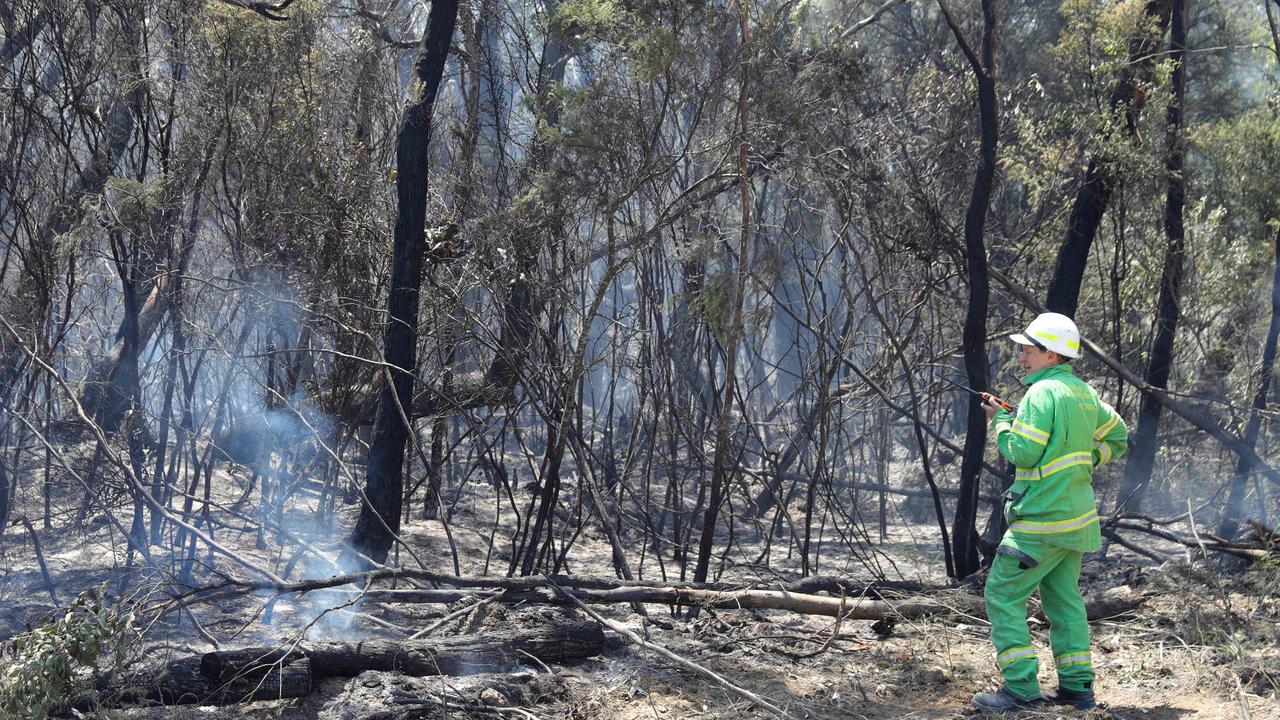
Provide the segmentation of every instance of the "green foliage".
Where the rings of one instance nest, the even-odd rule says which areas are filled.
[[[619,30],[625,23],[626,17],[623,9],[616,0],[569,0],[557,6],[552,22],[552,27],[555,31],[587,35],[606,36]]]
[[[1214,202],[1227,210],[1229,227],[1232,235],[1258,242],[1267,243],[1280,220],[1280,110],[1273,103],[1271,107],[1256,107],[1233,119],[1200,129],[1192,136],[1193,149],[1206,165],[1205,181],[1208,185],[1207,194]]]
[[[107,183],[105,222],[109,225],[127,231],[140,231],[148,226],[154,213],[160,209],[165,199],[165,182],[161,180],[143,183],[129,178],[113,177]]]
[[[48,624],[20,634],[0,646],[4,667],[0,677],[0,715],[7,717],[44,718],[57,705],[88,689],[88,682],[100,658],[105,655],[112,675],[122,669],[129,640],[132,636],[133,612],[104,603],[96,592],[86,592],[79,596]]]
[[[727,346],[732,336],[733,312],[737,278],[735,273],[731,271],[707,272],[704,284],[697,296],[698,308],[710,332],[722,346]]]
[[[1051,50],[1056,59],[1064,63],[1069,73],[1078,73],[1091,79],[1095,90],[1100,82],[1105,86],[1128,60],[1129,42],[1133,37],[1152,34],[1155,21],[1145,15],[1146,0],[1124,0],[1114,3],[1099,3],[1092,0],[1065,0],[1059,8],[1066,25],[1058,42]]]

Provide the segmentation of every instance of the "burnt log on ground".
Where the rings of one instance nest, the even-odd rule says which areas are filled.
[[[602,628],[596,622],[578,621],[530,629],[500,631],[438,639],[403,640],[379,639],[347,643],[317,643],[222,650],[179,658],[158,669],[127,674],[117,685],[100,689],[99,696],[109,706],[146,704],[230,704],[258,700],[293,698],[308,695],[314,683],[324,678],[355,676],[367,671],[391,671],[411,676],[454,675],[513,672],[532,659],[541,663],[561,663],[593,657],[603,651],[606,642]]]
[[[197,655],[178,658],[156,670],[127,673],[117,684],[99,689],[99,703],[109,707],[124,707],[149,704],[176,705],[188,704],[223,705],[252,701],[304,697],[310,693],[314,679],[310,661],[303,653],[279,651],[271,648],[249,648],[242,651],[241,663],[236,667],[226,666],[223,672],[210,672],[205,656]],[[83,701],[76,706],[85,710]]]

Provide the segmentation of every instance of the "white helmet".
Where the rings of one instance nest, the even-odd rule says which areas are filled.
[[[1046,350],[1053,351],[1067,358],[1077,358],[1081,356],[1079,331],[1072,319],[1059,313],[1044,313],[1037,316],[1022,333],[1017,333],[1010,336],[1011,341],[1024,345],[1034,345]]]

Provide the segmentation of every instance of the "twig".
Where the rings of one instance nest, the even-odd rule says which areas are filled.
[[[447,614],[431,625],[409,636],[407,639],[411,640],[415,640],[430,634],[448,622],[456,618],[474,611],[487,604],[495,602],[501,595],[493,595],[484,598],[475,603],[469,605]]]
[[[37,561],[47,589],[55,606],[59,605],[55,589],[56,586],[51,577],[46,564],[42,550],[39,538],[28,517],[25,514],[18,519],[26,528],[32,540]]]
[[[845,613],[844,609],[846,602],[846,595],[845,588],[841,586],[840,593],[841,609],[835,620],[834,627],[830,635],[822,645],[816,650],[809,653],[791,655],[793,659],[803,659],[816,656],[826,652],[839,635],[842,623],[845,617]]]
[[[980,79],[986,77],[987,72],[981,61],[965,38],[963,33],[945,0],[938,0],[938,4],[963,53],[970,63],[975,74]]]
[[[1234,674],[1237,691],[1237,698],[1240,705],[1242,720],[1251,720],[1251,715],[1246,697],[1238,674]]]
[[[621,624],[604,618],[554,582],[548,574],[542,576],[548,584],[575,604],[585,613],[604,626],[620,634],[634,644],[657,654],[671,662],[712,682],[724,689],[762,708],[781,719],[790,717],[785,711],[751,692],[735,685],[721,676],[658,645],[646,641]]]
[[[544,662],[541,659],[522,649],[516,649],[517,653],[525,656],[537,664],[548,674],[555,675],[554,671]]]
[[[1189,498],[1187,502],[1189,523],[1192,536],[1199,547],[1206,564],[1210,562],[1208,551],[1197,529]],[[1232,618],[1232,606],[1229,597],[1221,583],[1217,574],[1210,569],[1209,573],[1213,579],[1215,587],[1221,598],[1228,618]],[[1239,655],[1240,648],[1234,640],[1234,632],[1231,636],[1236,647],[1237,655]]]

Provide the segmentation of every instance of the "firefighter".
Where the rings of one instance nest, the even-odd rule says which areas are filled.
[[[1015,482],[1005,494],[1004,514],[1009,526],[999,546],[985,585],[985,603],[998,665],[1006,683],[996,692],[976,694],[972,705],[983,711],[1002,712],[1051,703],[1086,709],[1095,706],[1089,630],[1078,583],[1083,553],[1099,550],[1101,535],[1091,478],[1093,469],[1120,456],[1127,447],[1127,426],[1112,407],[1100,400],[1094,389],[1074,375],[1069,361],[1081,357],[1079,332],[1072,319],[1054,312],[1037,316],[1024,331],[1009,338],[1022,346],[1019,361],[1026,374],[1020,381],[1028,388],[1014,415],[987,401],[983,406],[991,420],[999,452],[1016,466]],[[1058,689],[1042,696],[1038,684],[1038,659],[1027,624],[1027,601],[1036,589],[1051,625],[1050,638],[1058,675]]]

